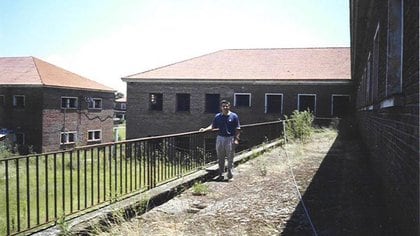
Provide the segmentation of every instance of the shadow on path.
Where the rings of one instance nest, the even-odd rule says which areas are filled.
[[[399,235],[397,234],[386,211],[384,202],[380,196],[378,186],[371,170],[368,153],[358,139],[353,127],[344,121],[340,123],[339,130],[339,135],[325,157],[302,197],[305,205],[308,211],[316,233],[315,233],[305,213],[302,202],[299,203],[286,225],[286,227],[281,235],[287,236],[293,235],[382,235]],[[299,186],[308,185],[298,181]],[[296,170],[295,175],[299,177],[299,170]]]

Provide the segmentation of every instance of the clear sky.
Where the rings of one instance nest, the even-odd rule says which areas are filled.
[[[250,48],[330,47],[350,46],[349,19],[349,0],[0,0],[0,57],[33,56],[83,76],[99,82],[125,93],[125,83],[121,81],[122,77],[223,49]]]

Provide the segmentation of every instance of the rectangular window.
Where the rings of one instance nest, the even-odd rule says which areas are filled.
[[[402,57],[403,47],[403,0],[388,0],[388,28],[387,36],[388,40],[387,51],[386,86],[386,96],[397,94],[402,92],[402,65],[403,61]]]
[[[88,141],[100,141],[101,139],[101,130],[89,130],[88,133]]]
[[[316,95],[314,94],[299,94],[298,97],[298,110],[301,111],[306,111],[309,109],[314,115],[316,112]]]
[[[126,110],[126,103],[121,103],[120,108],[121,106],[121,110]]]
[[[265,96],[265,113],[269,113],[282,114],[283,95],[284,94],[278,93],[266,93]]]
[[[349,113],[350,105],[350,95],[334,94],[331,96],[331,115],[334,117],[343,117]]]
[[[237,107],[251,107],[251,93],[235,93],[234,96],[234,106]]]
[[[190,94],[176,94],[176,111],[179,112],[186,112],[190,111]]]
[[[93,99],[89,99],[88,106],[89,109],[102,109],[102,99],[100,98],[91,98]]]
[[[372,91],[373,103],[376,103],[378,99],[378,89],[379,69],[379,47],[380,49],[379,40],[379,36],[380,24],[378,23],[376,31],[374,36],[373,43],[373,47],[372,76]]]
[[[150,93],[149,96],[149,109],[152,111],[162,111],[163,109],[163,94],[159,93]]]
[[[78,98],[76,97],[61,97],[61,108],[66,109],[76,109],[78,105]]]
[[[220,94],[205,94],[205,112],[208,113],[218,113],[220,109],[219,107],[220,105]]]
[[[368,105],[372,104],[373,100],[373,92],[372,94],[373,89],[371,88],[373,88],[372,83],[373,85],[372,77],[372,73],[371,69],[372,63],[372,57],[370,52],[369,52],[367,64],[366,69],[366,80],[367,78],[366,85],[366,100]]]
[[[14,95],[13,98],[13,107],[18,108],[24,108],[25,106],[25,96],[23,95]]]
[[[71,132],[61,132],[61,136],[60,143],[63,144],[71,144],[76,142],[76,134],[78,134],[74,131],[69,131]]]

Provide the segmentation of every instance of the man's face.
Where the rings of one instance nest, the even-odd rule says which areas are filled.
[[[227,114],[228,113],[230,109],[230,105],[226,103],[222,103],[224,104],[221,104],[221,109],[222,113]]]

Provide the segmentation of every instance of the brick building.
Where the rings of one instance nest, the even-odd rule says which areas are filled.
[[[356,117],[361,135],[371,154],[371,161],[375,171],[382,183],[383,193],[402,235],[419,235],[419,71],[419,1],[387,0],[351,0],[350,4],[352,77],[355,83],[356,105]]]
[[[98,83],[53,65],[34,57],[7,57],[0,59],[0,128],[6,131],[9,141],[18,146],[21,152],[33,151],[42,152],[63,149],[81,145],[112,141],[114,90]]]
[[[126,117],[126,108],[127,102],[125,97],[123,97],[115,100],[114,105],[114,119],[118,119],[119,122],[125,121]]]
[[[305,110],[309,108],[317,117],[329,117],[342,115],[346,112],[351,101],[350,58],[350,48],[286,48],[284,49],[251,49],[223,50],[144,72],[122,78],[127,84],[127,138],[135,138],[148,136],[197,130],[201,127],[208,125],[219,108],[219,101],[226,98],[232,102],[232,109],[239,114],[242,124],[276,120],[290,114],[295,110]]]

